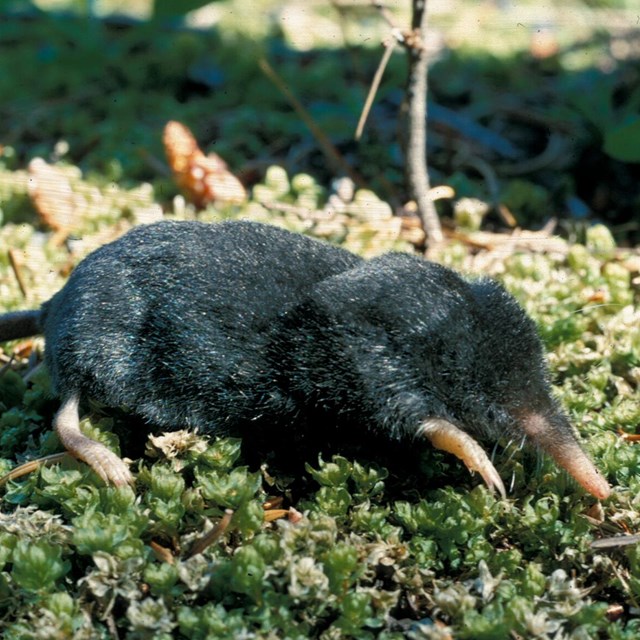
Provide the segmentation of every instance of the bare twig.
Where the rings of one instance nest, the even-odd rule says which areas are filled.
[[[265,510],[264,517],[264,522],[271,522],[277,519],[288,517],[289,513],[289,509],[271,509]]]
[[[449,137],[461,138],[475,146],[479,146],[509,160],[517,160],[523,157],[523,151],[497,132],[481,124],[474,119],[459,111],[448,108],[432,101],[428,101],[427,109],[429,113],[430,124],[435,131],[440,130]]]
[[[19,287],[24,298],[27,298],[28,294],[26,284],[22,275],[22,262],[18,254],[17,250],[13,249],[9,249],[8,254],[9,260],[13,271],[17,281]]]
[[[407,178],[409,189],[418,206],[418,212],[429,241],[434,244],[439,244],[443,239],[442,228],[433,202],[428,195],[430,187],[426,160],[427,124],[426,120],[428,59],[423,40],[427,26],[426,0],[412,0],[412,36],[405,38],[409,57],[409,74],[406,93],[406,102],[407,132],[405,149]]]
[[[219,522],[206,534],[195,542],[187,555],[189,557],[200,554],[209,546],[222,536],[229,526],[234,511],[226,508],[224,514]]]
[[[349,164],[309,113],[291,91],[282,78],[277,73],[265,58],[259,59],[259,66],[265,74],[289,101],[292,107],[300,118],[308,128],[316,140],[322,151],[329,161],[334,167],[350,177],[358,186],[362,187],[366,186],[363,179]]]
[[[169,564],[175,564],[175,559],[170,549],[166,548],[155,541],[151,540],[149,544],[156,558],[162,562]]]
[[[497,177],[495,172],[489,163],[477,156],[466,156],[468,157],[454,159],[455,166],[468,166],[475,170],[481,175],[484,180],[492,202],[497,203],[499,192],[499,186]]]
[[[640,535],[635,534],[633,535],[622,535],[599,539],[592,541],[590,545],[592,549],[597,549],[601,550],[610,549],[619,549],[619,548],[631,545],[637,545],[640,541]]]
[[[547,145],[543,151],[537,156],[516,163],[506,164],[499,167],[501,174],[511,176],[522,175],[543,169],[555,163],[560,159],[562,155],[568,153],[568,147],[567,140],[558,134],[552,133],[549,137]]]
[[[42,466],[47,466],[61,462],[71,458],[70,454],[66,452],[49,455],[41,458],[24,463],[15,468],[11,471],[0,478],[0,488],[8,482],[16,479],[33,472]]]
[[[633,434],[625,431],[619,428],[618,430],[618,434],[621,440],[627,442],[636,442],[640,441],[640,434]]]
[[[398,29],[396,24],[391,13],[385,3],[380,0],[372,0],[372,4],[379,12],[381,16],[387,23],[392,30]]]
[[[279,211],[286,214],[291,214],[296,216],[302,220],[308,220],[325,219],[329,216],[322,210],[316,210],[288,203],[273,201],[265,201],[259,200],[260,204],[270,211]]]
[[[416,203],[424,232],[433,244],[439,244],[443,239],[442,229],[432,200],[429,196],[430,188],[426,160],[427,90],[428,59],[423,39],[426,31],[426,0],[413,0],[411,31],[400,31],[387,6],[380,0],[371,0],[372,4],[379,12],[391,29],[393,37],[407,49],[409,57],[409,72],[404,110],[407,120],[405,145],[406,168],[408,187]]]
[[[474,249],[482,249],[490,252],[497,251],[510,253],[516,250],[537,253],[552,253],[560,255],[567,255],[569,248],[567,242],[560,238],[554,236],[550,237],[545,233],[537,231],[523,231],[518,228],[509,233],[494,233],[483,231],[464,233],[457,231],[447,231],[447,237],[457,240]]]
[[[354,137],[356,141],[360,140],[367,119],[386,67],[395,48],[396,40],[389,38],[384,44],[385,50],[375,74],[361,114]]]
[[[0,378],[6,373],[4,372],[11,370],[12,364],[13,366],[14,356],[12,355],[5,364],[3,364],[0,368]]]
[[[508,207],[503,203],[499,203],[496,208],[498,213],[502,219],[508,226],[512,228],[517,226],[517,221],[515,217]]]
[[[171,168],[162,160],[144,148],[141,148],[136,150],[137,155],[152,169],[161,176],[166,177],[172,176]]]
[[[35,364],[31,364],[33,357],[37,358],[36,351],[33,351],[29,359],[30,368],[22,377],[25,383],[29,382],[33,376],[37,373],[43,368],[44,364],[41,362]]]
[[[105,620],[112,640],[119,640],[119,636],[118,629],[114,616],[112,612],[110,612]]]

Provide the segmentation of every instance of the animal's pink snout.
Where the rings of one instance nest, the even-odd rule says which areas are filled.
[[[538,445],[555,460],[560,467],[564,469],[587,491],[599,499],[607,499],[611,492],[610,486],[581,447],[568,421],[561,416],[554,417],[550,419],[543,415],[534,413],[520,416],[519,420],[524,430],[533,442]]]

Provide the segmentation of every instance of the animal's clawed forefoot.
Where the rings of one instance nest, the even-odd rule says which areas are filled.
[[[502,480],[483,448],[469,435],[451,423],[441,418],[430,418],[420,425],[419,434],[426,436],[434,447],[453,454],[463,461],[468,468],[479,473],[490,490],[498,492],[502,498],[506,498],[506,491]]]
[[[108,484],[112,484],[116,486],[122,486],[133,483],[133,477],[126,463],[104,445],[85,436],[80,430],[78,410],[79,398],[77,394],[72,394],[64,400],[60,409],[54,419],[54,426],[63,445],[73,456],[85,462]]]
[[[507,497],[505,486],[500,476],[494,466],[483,451],[483,454],[485,459],[483,465],[479,468],[472,468],[465,460],[465,463],[470,470],[474,471],[478,471],[489,489],[493,491],[498,492],[503,499]]]

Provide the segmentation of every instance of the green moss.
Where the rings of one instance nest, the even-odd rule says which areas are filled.
[[[132,465],[138,479],[135,488],[107,488],[84,464],[69,460],[7,484],[0,516],[0,632],[5,639],[112,638],[180,638],[195,640],[216,637],[357,639],[558,637],[632,639],[640,633],[635,613],[640,599],[640,555],[635,545],[607,553],[589,547],[594,537],[639,530],[640,447],[617,438],[618,429],[635,432],[640,421],[640,323],[637,284],[606,226],[587,227],[564,256],[517,251],[500,262],[500,277],[536,321],[548,353],[556,392],[601,470],[615,486],[600,526],[591,500],[545,456],[514,444],[498,447],[493,460],[510,489],[507,501],[496,499],[454,459],[440,454],[422,456],[420,473],[408,465],[383,467],[356,453],[310,460],[292,480],[276,463],[260,470],[246,466],[239,440],[181,433],[151,438],[145,455]],[[390,175],[399,185],[398,142],[370,129],[373,145],[346,152],[372,188],[360,189],[347,180],[331,186],[324,160],[302,166],[277,164],[315,147],[306,129],[256,67],[254,56],[266,46],[237,32],[201,36],[187,30],[124,29],[120,35],[96,22],[89,30],[47,18],[22,31],[22,47],[4,46],[0,90],[10,143],[0,149],[0,245],[26,256],[21,271],[28,292],[25,299],[5,251],[0,252],[1,311],[38,305],[63,284],[71,267],[92,249],[132,226],[161,217],[213,221],[246,216],[325,238],[366,255],[410,247],[399,238],[399,222],[383,194]],[[206,149],[214,148],[236,169],[257,158],[269,165],[245,207],[209,207],[200,213],[182,200],[173,181],[159,172],[162,124],[176,117],[193,126]],[[61,448],[49,425],[57,408],[46,369],[32,370],[18,356],[0,371],[0,471]],[[310,58],[303,75],[292,52],[279,52],[279,72],[288,80],[302,76],[296,90],[327,133],[340,143],[350,136],[362,102],[362,85],[337,81],[335,60],[328,51]],[[52,246],[28,196],[27,159],[52,156],[78,196],[78,221],[69,245]],[[504,60],[475,54],[467,66],[452,52],[433,74],[433,86],[452,99],[459,95],[490,114],[495,88],[530,83],[529,77],[512,77]],[[520,220],[545,222],[565,196],[567,181],[501,178],[502,199]],[[95,407],[82,429],[117,452],[141,451],[125,415]],[[273,493],[302,512],[301,520],[265,523],[262,503]],[[456,185],[457,195],[491,200],[482,181],[459,170],[441,181]],[[234,512],[228,527],[203,553],[190,558],[186,554],[229,509]],[[451,243],[442,255],[442,261],[466,271],[472,262],[467,245]],[[179,101],[179,92],[203,74],[219,84],[205,96]],[[394,104],[392,88],[404,61],[394,55],[380,99]],[[621,622],[609,622],[605,609],[614,602],[627,607]],[[458,221],[476,230],[481,215],[460,209]],[[2,41],[12,38],[13,23],[0,28]],[[287,152],[273,159],[268,145],[281,146]],[[574,127],[576,114],[560,113]]]

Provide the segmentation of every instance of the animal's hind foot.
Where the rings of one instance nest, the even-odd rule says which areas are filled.
[[[70,453],[79,459],[85,462],[108,484],[112,484],[116,486],[123,486],[129,484],[133,484],[134,480],[132,475],[126,463],[103,444],[87,438],[84,442],[79,443],[73,450],[69,449]]]
[[[106,483],[121,486],[133,483],[133,477],[126,463],[103,444],[86,436],[80,431],[78,410],[79,398],[77,392],[65,399],[54,419],[55,428],[62,443],[73,456],[87,463]]]

